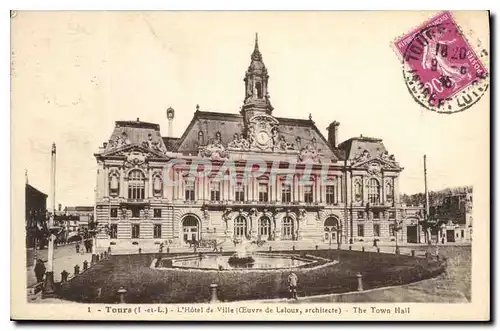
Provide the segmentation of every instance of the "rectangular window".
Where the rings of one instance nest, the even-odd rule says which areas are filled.
[[[213,201],[219,201],[221,200],[220,191],[220,182],[218,181],[214,181],[210,183],[210,200]]]
[[[134,239],[138,239],[140,235],[140,225],[138,224],[133,224],[132,227],[132,238]]]
[[[161,238],[161,225],[159,224],[155,224],[154,227],[154,237],[155,239],[160,238]]]
[[[464,238],[464,230],[461,230],[461,238]]]
[[[110,239],[117,239],[117,224],[111,224],[110,227]]]
[[[290,203],[291,201],[291,185],[283,184],[282,187],[282,202],[286,203]]]
[[[335,186],[333,185],[327,185],[326,188],[326,203],[330,205],[331,205],[335,203]]]
[[[373,235],[376,237],[380,237],[380,225],[378,224],[374,224],[373,227]]]
[[[188,201],[194,201],[195,199],[195,188],[194,181],[186,181],[185,184],[185,200]]]
[[[311,185],[308,185],[304,186],[304,202],[308,203],[312,203],[313,201],[313,186]]]
[[[259,183],[259,201],[262,202],[268,202],[268,184],[266,183]]]
[[[245,201],[244,187],[243,184],[237,184],[235,188],[235,200],[239,202],[241,202]]]
[[[364,214],[363,211],[358,211],[357,214],[357,219],[362,219],[364,218]]]
[[[389,214],[389,219],[394,219],[396,218],[396,214],[395,211],[390,211]]]
[[[154,208],[153,213],[154,211],[154,218],[161,218],[161,209],[159,208]]]
[[[138,207],[131,207],[132,214],[132,218],[139,218],[140,216],[140,212],[142,210]]]
[[[118,209],[116,208],[111,208],[110,211],[110,217],[113,218],[117,218],[118,216]]]
[[[373,214],[373,218],[377,220],[380,219],[380,212],[374,212]]]
[[[357,229],[357,233],[358,231],[357,236],[360,237],[364,237],[364,225],[360,224],[358,224]]]

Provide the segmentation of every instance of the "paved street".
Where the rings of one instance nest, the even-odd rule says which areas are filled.
[[[61,273],[64,269],[72,275],[74,271],[74,267],[77,263],[82,269],[82,265],[85,260],[91,262],[91,253],[76,254],[75,244],[69,244],[71,245],[61,246],[54,250],[54,277],[56,282],[60,281],[61,277]],[[33,268],[33,262],[34,254],[32,250],[27,251],[27,286],[29,287],[36,284],[36,277]],[[47,268],[47,249],[37,251],[37,257],[43,259]]]

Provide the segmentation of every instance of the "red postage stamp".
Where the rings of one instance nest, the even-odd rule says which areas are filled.
[[[410,93],[416,101],[427,109],[442,113],[452,113],[465,110],[478,101],[488,88],[488,72],[481,60],[463,34],[450,12],[445,11],[434,17],[395,41],[394,45],[403,62],[403,72],[406,84]],[[481,51],[481,56],[487,55],[487,51]]]

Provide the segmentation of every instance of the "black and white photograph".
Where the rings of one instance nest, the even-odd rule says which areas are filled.
[[[355,12],[11,11],[12,223],[12,319],[52,319],[57,309],[57,319],[206,320],[489,320],[490,132],[490,106],[489,13],[485,11],[398,11]]]

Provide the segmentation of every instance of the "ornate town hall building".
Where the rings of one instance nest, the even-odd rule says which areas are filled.
[[[96,199],[96,215],[100,226],[107,224],[109,231],[100,233],[103,244],[137,241],[164,241],[181,245],[193,241],[213,240],[231,242],[235,239],[246,238],[250,240],[285,241],[307,240],[316,242],[341,243],[378,240],[394,242],[396,234],[399,242],[416,242],[422,239],[417,210],[402,206],[399,201],[399,175],[402,169],[393,155],[389,154],[381,139],[360,136],[338,143],[339,122],[334,121],[329,125],[327,139],[322,135],[312,120],[274,117],[268,89],[268,72],[265,66],[256,40],[250,63],[244,79],[245,98],[239,114],[206,112],[197,109],[191,122],[180,138],[161,137],[159,125],[138,121],[118,121],[109,139],[95,155],[98,165]],[[173,109],[169,108],[167,115],[170,128],[174,115]]]

